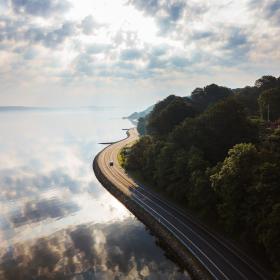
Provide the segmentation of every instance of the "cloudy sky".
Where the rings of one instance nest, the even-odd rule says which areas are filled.
[[[201,87],[213,82],[230,87],[252,85],[257,78],[265,74],[279,76],[280,60],[280,0],[119,0],[0,0],[0,105],[74,106],[79,105],[130,105],[135,109],[140,109],[170,94],[187,95],[196,87]]]

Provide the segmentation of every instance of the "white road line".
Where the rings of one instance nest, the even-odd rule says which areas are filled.
[[[167,223],[178,232],[189,242],[215,267],[224,278],[230,280],[218,266],[210,259],[208,257],[197,245],[192,242],[192,240],[187,237],[187,236],[174,226],[166,219],[160,214],[148,205],[139,199],[140,198],[135,197],[138,201],[140,205],[143,204],[157,215],[163,220]],[[198,258],[201,263],[205,266],[206,266],[197,254],[196,255],[190,247],[172,230],[165,224],[162,223],[162,221],[159,222],[165,226],[165,227],[169,229],[169,230],[176,238],[180,240],[180,242],[186,246],[186,248],[187,248],[192,251],[196,258]],[[217,278],[210,270],[208,266],[208,268],[206,267],[207,269],[214,278],[215,276],[215,279],[219,279],[221,278]]]
[[[205,239],[199,234],[192,229],[191,227],[180,220],[170,212],[165,209],[161,206],[153,201],[147,196],[140,193],[143,196],[150,201],[158,206],[158,207],[171,216],[176,220],[182,225],[192,232],[195,235],[202,241],[206,243],[212,250],[222,258],[223,258],[226,263],[231,267],[244,279],[248,279],[245,275],[236,268],[232,263],[227,260],[225,256],[221,253]]]
[[[214,234],[207,230],[204,226],[199,223],[195,221],[189,216],[171,204],[170,205],[159,197],[158,197],[150,191],[138,184],[137,185],[138,187],[148,193],[152,196],[160,201],[167,206],[175,211],[195,225],[208,234],[214,239],[222,246],[224,247],[232,253],[235,257],[239,258],[242,262],[250,267],[252,271],[254,271],[260,277],[263,279],[266,279],[263,274],[254,267],[244,259],[244,257],[240,256],[238,253],[243,254],[245,253],[236,248],[232,248],[224,242],[220,241]],[[247,257],[253,264],[257,265],[254,260],[252,260],[249,256],[245,255],[246,259]]]

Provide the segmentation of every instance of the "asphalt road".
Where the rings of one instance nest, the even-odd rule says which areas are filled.
[[[209,272],[212,275],[213,279],[252,280],[270,279],[259,265],[258,265],[250,258],[223,238],[209,231],[191,217],[183,212],[171,203],[161,197],[147,188],[136,183],[124,170],[118,163],[117,156],[120,149],[132,142],[136,141],[139,137],[136,128],[128,130],[129,137],[121,141],[115,143],[105,148],[99,155],[97,161],[102,173],[116,186],[136,202],[139,206],[143,208],[169,230],[197,259]],[[110,166],[110,161],[113,161],[113,166]]]

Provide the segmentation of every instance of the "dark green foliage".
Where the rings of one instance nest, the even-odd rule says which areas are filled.
[[[141,137],[139,141],[132,147],[132,151],[127,159],[126,163],[126,167],[129,169],[141,168],[142,167],[145,165],[146,161],[145,155],[147,150],[152,145],[153,141],[153,139],[149,136],[143,136],[145,137]]]
[[[265,247],[267,252],[274,267],[274,271],[276,271],[275,275],[275,279],[280,279],[280,273],[279,269],[280,265],[280,244],[279,240],[280,232],[280,204],[279,202],[275,204],[274,203],[272,210],[269,214],[263,221],[261,231],[258,237],[259,237],[259,242],[261,242],[264,246]]]
[[[231,89],[224,87],[219,86],[215,84],[211,84],[203,88],[196,88],[191,94],[191,99],[196,107],[201,111],[205,110],[208,106],[228,97],[233,93]]]
[[[280,129],[277,129],[272,132],[274,133],[268,133],[268,134],[265,138],[263,144],[263,148],[269,156],[269,157],[274,156],[276,161],[280,162]]]
[[[195,117],[195,111],[192,105],[186,102],[184,98],[171,95],[165,99],[157,104],[155,106],[153,110],[149,116],[147,124],[147,132],[154,136],[160,137],[164,137],[168,135],[168,134],[173,128],[175,126],[181,122],[187,117]]]
[[[215,191],[219,198],[218,209],[219,215],[227,231],[232,234],[236,234],[244,224],[244,219],[246,219],[248,193],[256,171],[258,157],[256,147],[250,143],[248,144],[237,144],[231,149],[229,151],[228,155],[221,166],[217,170],[210,178]]]
[[[280,86],[276,88],[268,89],[262,92],[258,99],[261,113],[263,119],[267,119],[268,121],[272,121],[276,120],[280,118]]]
[[[249,86],[242,89],[238,89],[234,95],[237,101],[243,106],[245,110],[247,115],[252,116],[260,116],[258,100],[261,91],[259,88],[255,87],[249,87]]]
[[[247,119],[242,106],[233,99],[230,98],[215,105],[195,119],[187,119],[179,126],[174,129],[170,136],[172,141],[183,147],[193,146],[197,147],[203,151],[205,159],[211,162],[216,163],[224,158],[229,148],[238,143],[245,142],[255,142],[257,138],[257,128]]]
[[[218,197],[218,201],[217,205],[220,218],[225,227],[228,232],[234,235],[238,235],[248,243],[248,240],[256,246],[265,250],[275,270],[279,269],[279,264],[280,248],[279,244],[280,228],[280,203],[280,170],[279,153],[276,155],[275,151],[268,151],[261,145],[259,151],[253,144],[238,144],[230,150],[228,156],[221,165],[211,177],[212,185]]]
[[[270,264],[276,280],[280,278],[280,129],[277,129],[277,121],[271,124],[260,119],[259,106],[264,115],[267,107],[270,103],[270,120],[280,119],[280,102],[279,79],[269,76],[265,76],[256,81],[256,87],[247,87],[233,91],[216,85],[211,85],[204,88],[197,88],[192,94],[191,98],[183,98],[172,95],[155,105],[154,109],[146,119],[141,119],[138,126],[141,133],[149,133],[133,146],[126,162],[126,168],[137,171],[157,189],[211,223],[218,223],[229,234],[236,239],[242,241],[265,258]]]
[[[276,87],[280,85],[280,81],[279,77],[278,80],[276,77],[267,75],[260,78],[255,82],[255,87],[260,88],[262,90],[264,90]]]
[[[255,86],[254,87],[250,87],[248,86],[244,88],[235,90],[235,94],[234,95],[237,100],[243,105],[245,109],[247,114],[253,116],[260,116],[261,113],[265,114],[263,108],[260,108],[258,100],[261,93],[265,91],[266,90],[271,89],[276,87],[280,87],[280,79],[272,76],[263,76],[255,82]]]
[[[214,202],[216,199],[213,190],[210,185],[209,180],[209,170],[210,164],[204,158],[203,153],[198,148],[192,147],[189,151],[187,155],[188,162],[187,164],[187,168],[189,175],[188,180],[189,188],[188,197],[187,203],[189,208],[193,210],[201,216],[205,218],[212,218],[216,216],[216,208],[212,206],[216,204]]]
[[[142,118],[142,117],[138,119],[137,128],[138,131],[140,135],[145,135],[146,133],[146,126],[147,118]]]

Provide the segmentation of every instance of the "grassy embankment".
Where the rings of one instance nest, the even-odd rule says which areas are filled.
[[[120,166],[124,168],[126,159],[126,156],[129,151],[129,150],[137,141],[138,140],[134,141],[128,144],[118,152],[117,159]]]

